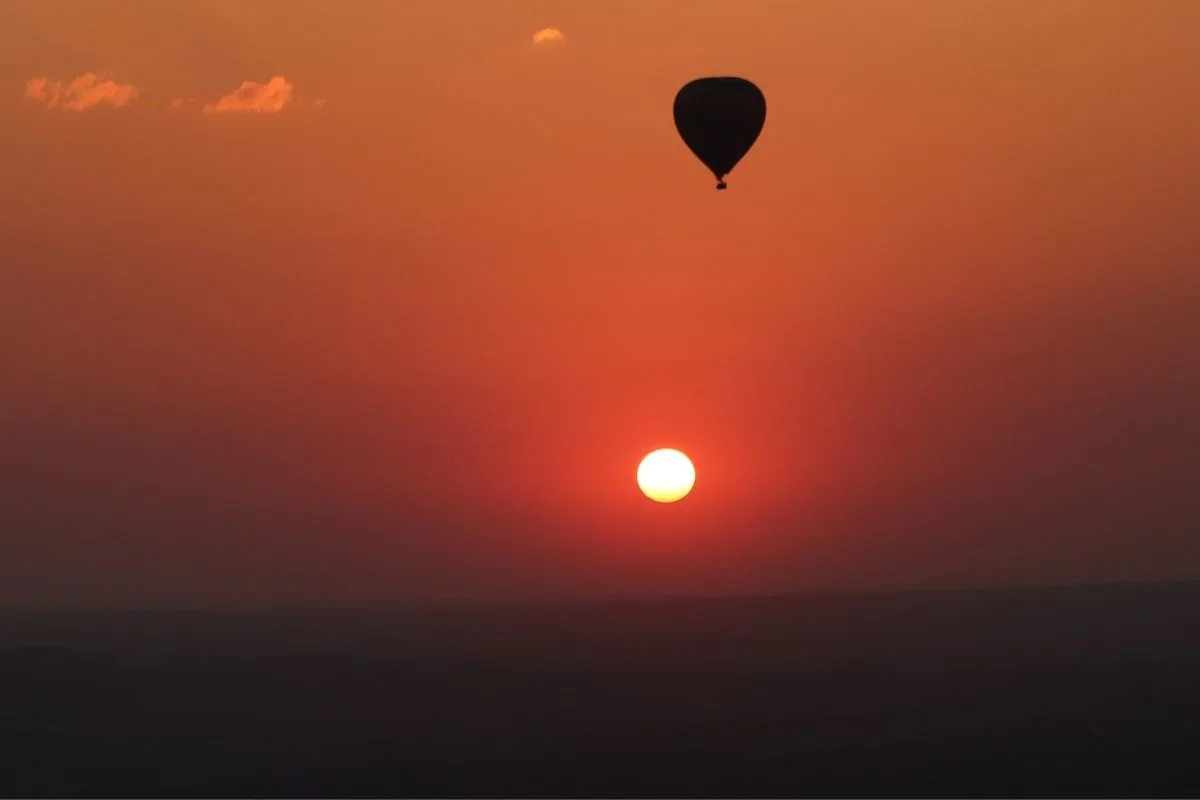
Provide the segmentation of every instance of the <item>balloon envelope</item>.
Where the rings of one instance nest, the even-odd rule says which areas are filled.
[[[676,95],[673,108],[676,127],[685,144],[718,178],[718,189],[725,189],[724,178],[745,155],[756,141],[765,123],[766,109],[765,97],[756,85],[746,79],[735,77],[708,77],[694,80],[683,86]]]

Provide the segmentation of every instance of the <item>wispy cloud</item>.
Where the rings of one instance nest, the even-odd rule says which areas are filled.
[[[25,100],[53,109],[72,111],[85,111],[105,104],[113,108],[123,108],[139,97],[139,89],[132,84],[118,82],[106,75],[89,72],[67,81],[41,76],[29,79],[25,86]],[[292,105],[318,109],[327,104],[325,99],[296,100],[294,85],[282,76],[276,75],[265,83],[245,81],[235,90],[213,102],[203,103],[195,97],[177,96],[166,102],[166,108],[172,110],[199,109],[206,114],[239,113],[277,113]]]
[[[203,107],[203,112],[208,114],[221,113],[278,113],[294,102],[294,85],[281,76],[276,75],[264,84],[246,80],[234,91]]]
[[[128,105],[138,97],[138,89],[131,84],[120,83],[107,76],[89,72],[74,78],[69,82],[53,80],[45,76],[31,78],[26,84],[25,96],[27,100],[44,105],[49,109],[57,109],[71,111],[84,111],[105,104],[115,108],[121,108]]]
[[[564,42],[566,37],[562,31],[556,28],[550,27],[546,27],[534,33],[532,39],[533,45],[541,45],[562,42]]]

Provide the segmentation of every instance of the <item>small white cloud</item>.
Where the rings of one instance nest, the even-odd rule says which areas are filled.
[[[32,78],[26,84],[26,99],[44,105],[48,108],[72,111],[84,111],[105,104],[115,108],[122,108],[138,97],[138,89],[130,84],[119,83],[106,76],[90,72],[75,78],[68,83],[61,80],[52,80],[44,76]]]
[[[202,110],[205,114],[226,113],[277,113],[293,102],[294,85],[281,76],[274,76],[265,85],[250,81],[246,81],[237,89],[213,103],[206,104]]]
[[[541,45],[561,42],[565,42],[565,36],[561,30],[551,27],[546,27],[533,34],[532,41],[534,45]]]

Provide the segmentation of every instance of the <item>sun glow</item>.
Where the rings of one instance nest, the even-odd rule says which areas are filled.
[[[689,494],[694,486],[696,474],[691,460],[683,453],[677,450],[668,448],[654,451],[644,457],[637,470],[637,483],[642,492],[650,499],[662,503],[670,503],[678,501]]]

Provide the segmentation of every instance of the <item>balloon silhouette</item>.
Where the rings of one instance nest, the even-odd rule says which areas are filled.
[[[727,187],[724,178],[745,155],[756,141],[765,123],[766,102],[761,90],[750,81],[736,77],[708,77],[694,80],[683,86],[676,95],[673,108],[675,125],[683,141],[702,163],[711,170],[718,180],[716,188],[721,191]]]

